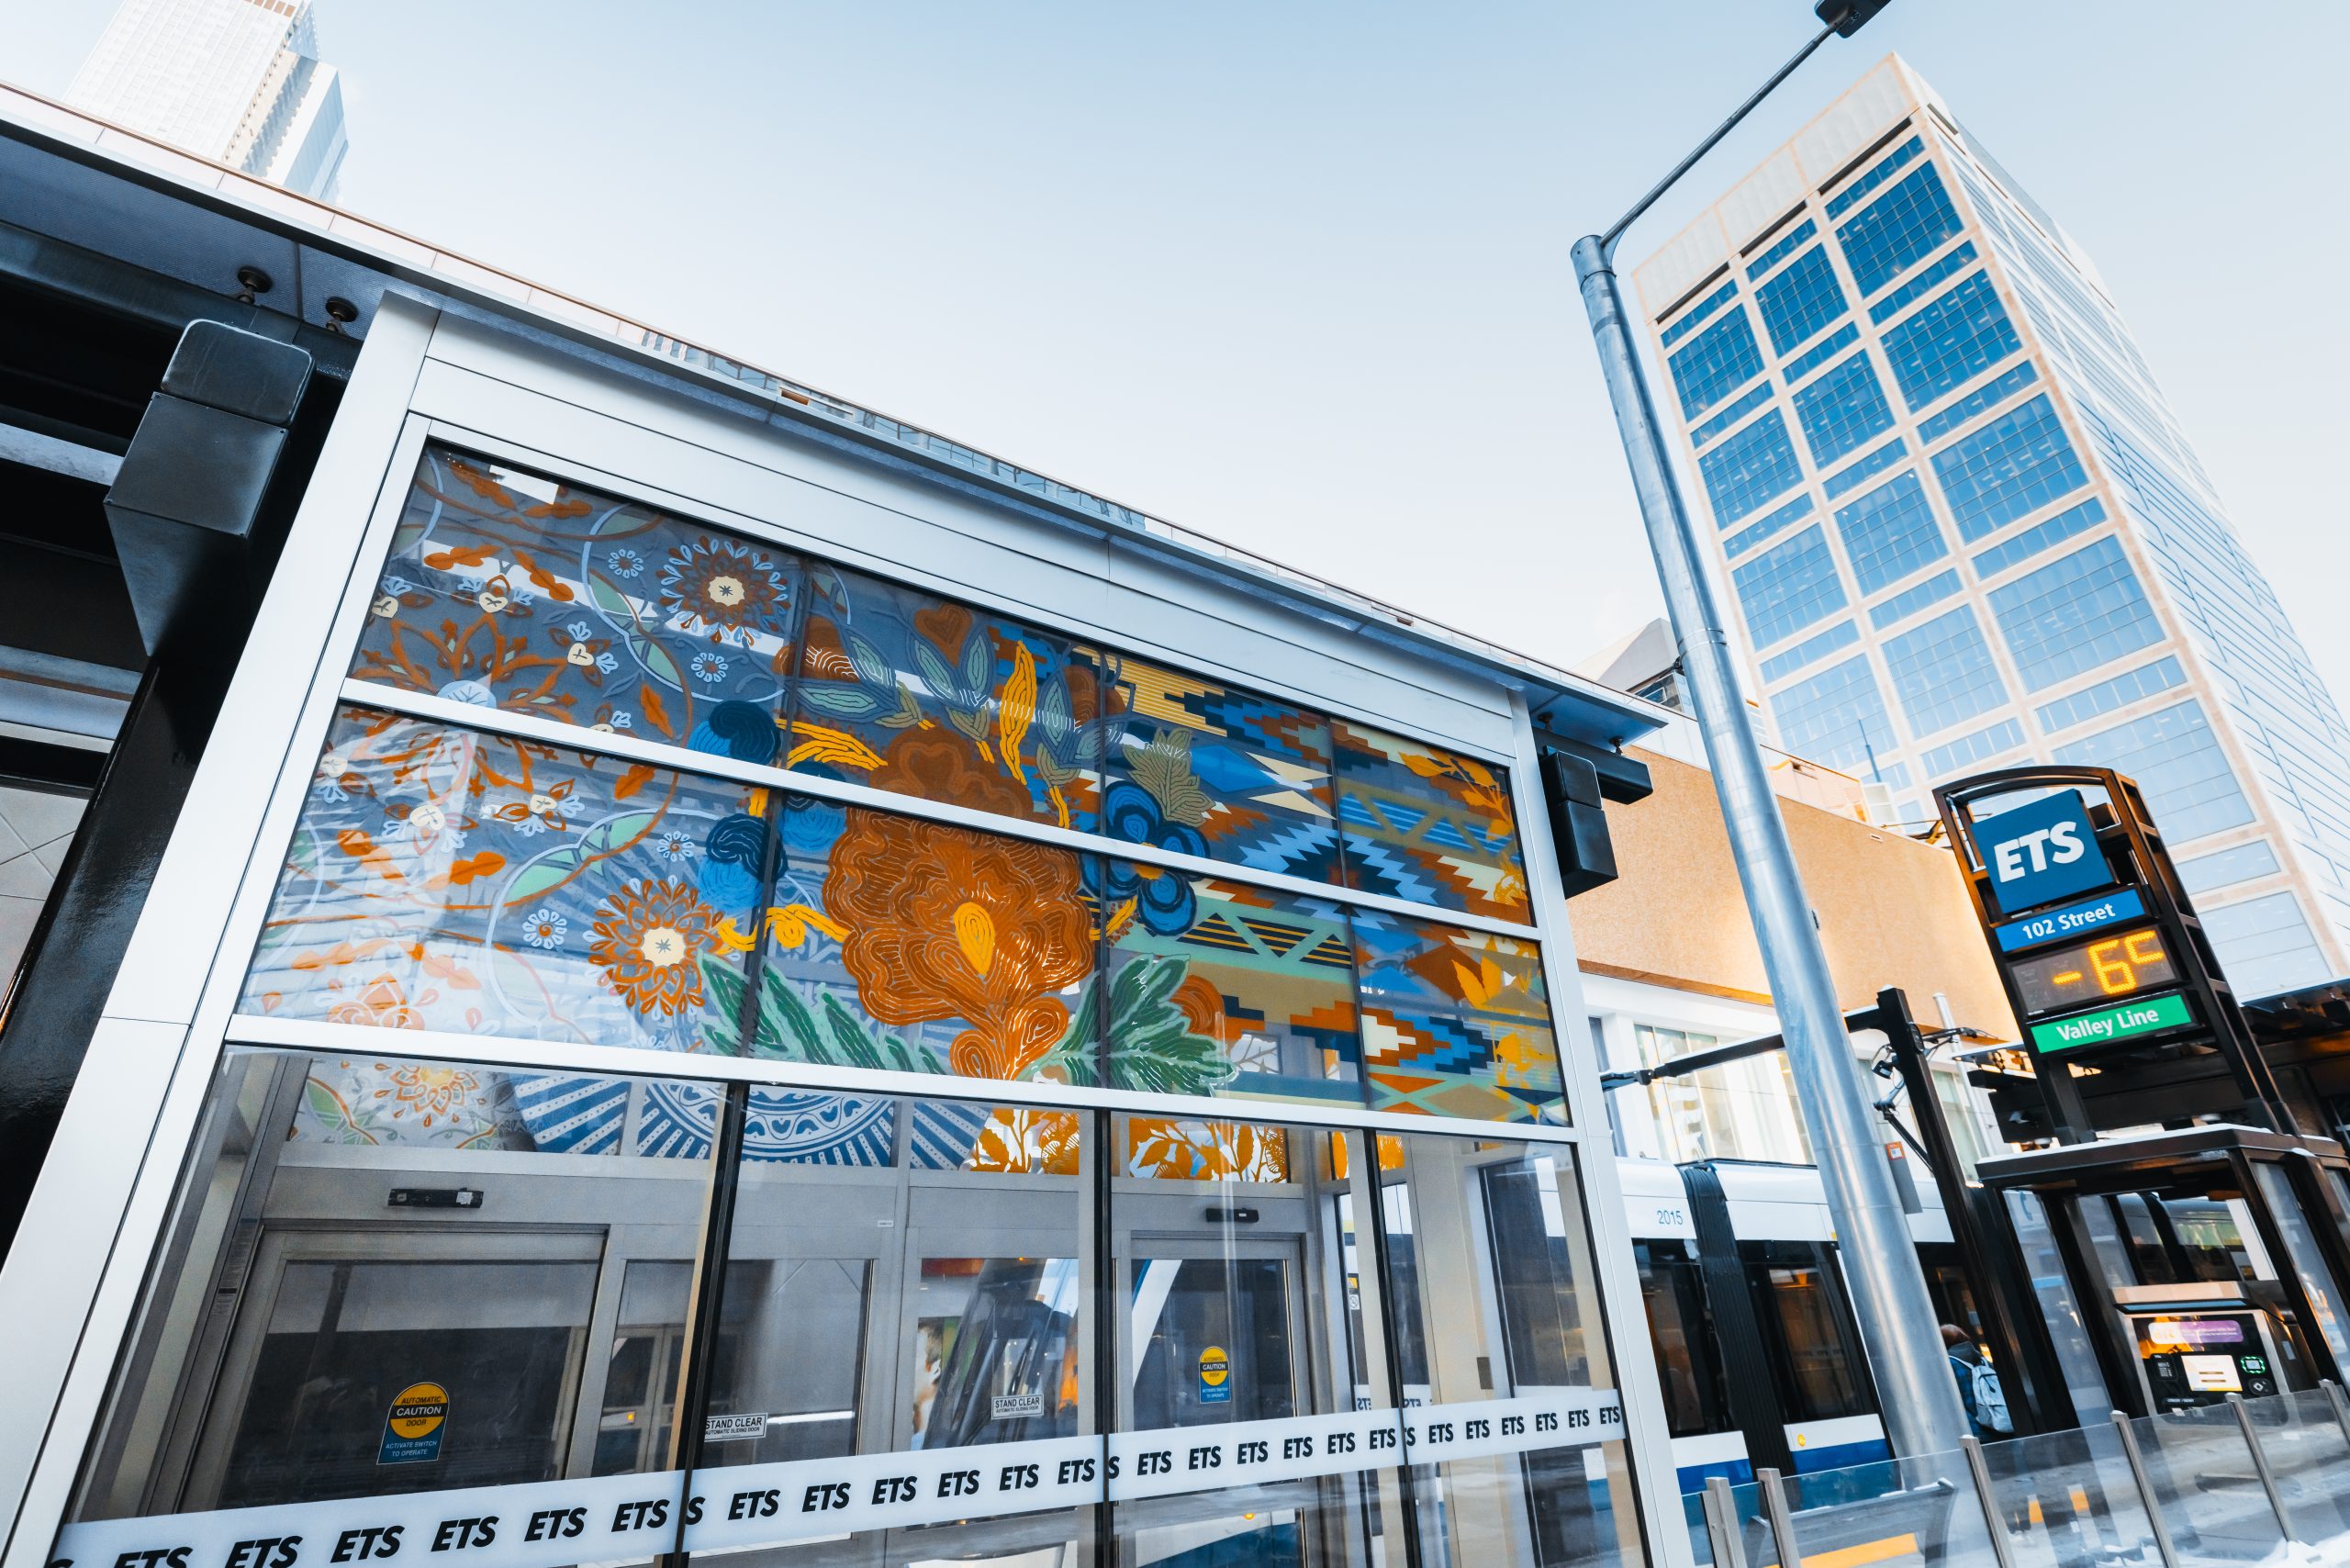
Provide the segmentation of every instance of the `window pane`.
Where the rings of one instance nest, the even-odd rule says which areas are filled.
[[[1357,724],[1333,722],[1348,887],[1483,916],[1523,922],[1529,919],[1528,896],[1505,768]]]
[[[1113,1087],[1163,1092],[1333,1101],[1351,1105],[1360,1102],[1352,953],[1344,910],[1337,904],[1114,859],[1104,859],[1100,890],[1110,929],[1107,1082]]]
[[[1320,881],[1338,880],[1330,725],[1325,718],[1265,696],[1126,655],[1103,654],[1109,731],[1103,832],[1113,837]]]
[[[1862,654],[1773,694],[1769,700],[1782,747],[1796,755],[1871,778],[1876,755],[1891,753],[1898,745],[1867,656]]]
[[[1908,472],[1837,510],[1834,518],[1862,594],[1873,593],[1947,554],[1947,547],[1916,473]]]
[[[1600,1325],[1594,1268],[1573,1154],[1568,1149],[1512,1142],[1404,1135],[1382,1141],[1380,1214],[1390,1258],[1411,1257],[1409,1276],[1399,1267],[1393,1294],[1399,1340],[1421,1346],[1420,1385],[1407,1380],[1405,1393],[1424,1406],[1423,1431],[1459,1427],[1489,1401],[1612,1405],[1613,1374]],[[1456,1568],[1603,1562],[1640,1556],[1618,1414],[1602,1408],[1577,1423],[1571,1414],[1545,1428],[1538,1418],[1505,1450],[1416,1469],[1414,1477],[1422,1563]]]
[[[810,605],[793,728],[792,765],[899,793],[1084,831],[1095,829],[1099,768],[1096,678],[1093,663],[1063,640],[1002,616],[836,567],[817,565],[809,575]]]
[[[1091,1118],[1051,1112],[1067,1158],[1013,1171],[980,1157],[943,1167],[883,1144],[868,1158],[823,1162],[764,1159],[747,1147],[733,1213],[711,1386],[711,1417],[690,1491],[709,1501],[685,1545],[756,1565],[805,1561],[814,1536],[843,1560],[900,1562],[1071,1551],[1091,1533],[1080,1509],[1102,1497],[1100,1434],[1105,1428],[1088,1371],[1096,1327],[1098,1256],[1082,1194]],[[841,1473],[852,1484],[810,1506],[808,1473],[780,1468],[798,1461],[867,1455],[866,1464]],[[912,1115],[927,1103],[811,1096],[806,1118],[816,1125],[859,1114],[868,1103]],[[877,1455],[901,1455],[916,1478],[901,1487],[874,1484]],[[1013,1114],[976,1104],[962,1109],[993,1123]],[[1037,1465],[1031,1485],[1005,1469]]]
[[[1731,575],[1750,634],[1758,648],[1766,647],[1841,609],[1847,601],[1820,524],[1812,524],[1784,543],[1734,569]]]
[[[239,1003],[243,1011],[288,1018],[676,1050],[704,1049],[728,1025],[723,998],[738,981],[770,834],[761,816],[763,790],[360,709],[342,708],[332,723]]]
[[[1565,1120],[1562,1081],[1538,948],[1529,943],[1359,910],[1353,913],[1365,1075],[1371,1086],[1370,1103],[1374,1110],[1453,1116],[1487,1121]]]
[[[1080,856],[1069,850],[889,812],[794,796],[785,812],[782,857],[761,947],[760,1003],[750,1051],[730,1032],[712,1043],[732,1052],[833,1065],[998,1080],[1094,1081],[1099,1035],[1090,991],[1097,963],[1097,929]]]
[[[1895,418],[1867,354],[1858,353],[1796,394],[1795,406],[1816,466],[1825,469],[1893,425]]]
[[[1847,305],[1824,247],[1813,248],[1756,290],[1756,300],[1776,354],[1785,355],[1830,322],[1844,315]]]
[[[594,491],[433,446],[421,457],[350,670],[356,678],[565,723],[610,729],[762,763],[775,759],[802,584],[802,567],[789,553]]]
[[[1726,529],[1801,482],[1802,471],[1787,434],[1785,417],[1774,409],[1700,456],[1697,464],[1708,493],[1718,529]]]
[[[2158,641],[2164,634],[2118,539],[2109,536],[1992,590],[1991,604],[2027,690],[2040,690]]]
[[[1394,1438],[1397,1391],[1387,1369],[1376,1240],[1356,1229],[1373,1202],[1371,1176],[1355,1158],[1355,1134],[1248,1123],[1119,1117],[1111,1200],[1118,1312],[1112,1315],[1121,1431],[1133,1435],[1129,1450],[1164,1453],[1166,1466],[1123,1468],[1113,1486],[1122,1556],[1150,1563],[1372,1563],[1402,1522],[1391,1464],[1402,1445],[1370,1446],[1371,1426]],[[1300,1441],[1303,1432],[1350,1429],[1350,1442]]]
[[[70,1518],[84,1521],[380,1497],[395,1519],[442,1508],[444,1491],[662,1470],[676,1397],[675,1347],[643,1339],[663,1290],[644,1267],[689,1257],[709,1188],[708,1144],[655,1152],[634,1135],[656,1081],[581,1075],[547,1076],[459,1062],[230,1051],[214,1082],[108,1412],[95,1439]],[[674,1547],[674,1508],[612,1530],[609,1509],[593,1521],[598,1560],[642,1558]],[[311,1534],[324,1558],[345,1523],[268,1515],[261,1533]],[[649,1477],[641,1495],[676,1495],[673,1484]]]
[[[1923,737],[2005,703],[2006,693],[1971,607],[1961,606],[1886,643],[1884,655],[1914,734]]]
[[[1987,274],[1978,272],[1885,333],[1885,351],[1909,409],[1918,410],[2019,351],[2021,342]]]
[[[1929,162],[1835,230],[1860,292],[1864,297],[1895,279],[1958,233],[1963,224],[1934,166]]]
[[[1678,391],[1683,417],[1689,420],[1720,401],[1726,395],[1762,372],[1763,366],[1749,319],[1742,308],[1732,308],[1731,312],[1669,357],[1669,367]]]

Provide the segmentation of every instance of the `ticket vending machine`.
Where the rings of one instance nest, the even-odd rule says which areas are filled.
[[[2116,1288],[2113,1298],[2134,1343],[2140,1387],[2149,1412],[2170,1412],[2221,1403],[2232,1394],[2258,1398],[2286,1389],[2286,1367],[2278,1361],[2277,1324],[2268,1312],[2246,1300],[2242,1286],[2223,1282]]]

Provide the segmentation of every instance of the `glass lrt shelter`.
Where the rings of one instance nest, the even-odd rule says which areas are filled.
[[[2092,263],[1905,62],[1893,56],[1872,71],[1637,271],[1637,284],[1741,632],[1748,674],[1784,746],[1889,786],[1897,822],[1925,824],[1928,787],[1949,777],[2032,760],[2109,766],[2139,780],[2178,856],[2180,869],[2240,994],[2266,995],[2350,974],[2350,730],[2234,528]]]
[[[311,205],[122,167],[12,125],[2,155],[108,199],[53,205],[135,265],[186,228],[229,262],[249,245],[343,291],[361,343],[0,1279],[6,1567],[279,1568],[397,1561],[531,1568],[716,1555],[744,1563],[1549,1566],[1642,1561],[1683,1527],[1539,778],[1538,732],[1606,746],[1654,725],[1638,703],[908,427],[666,339]]]

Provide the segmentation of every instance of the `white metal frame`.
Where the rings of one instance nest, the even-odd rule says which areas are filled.
[[[0,1366],[0,1509],[13,1516],[0,1568],[41,1568],[129,1331],[218,1060],[232,1045],[451,1058],[508,1066],[710,1080],[1520,1140],[1593,1149],[1579,1166],[1613,1372],[1625,1402],[1644,1536],[1663,1562],[1688,1562],[1669,1443],[1543,803],[1533,727],[1521,696],[1238,591],[921,478],[594,369],[388,296],[374,326],[129,949],[0,1286],[0,1320],[17,1326],[20,1351]],[[1220,1100],[838,1069],[764,1060],[407,1032],[236,1015],[235,1004],[328,724],[345,700],[1085,849],[1537,943],[1541,953],[1564,1072],[1569,1125],[1483,1123],[1242,1098]],[[345,679],[348,662],[415,466],[428,438],[565,476],[1193,669],[1509,767],[1534,917],[1530,925],[1490,919],[516,715]]]

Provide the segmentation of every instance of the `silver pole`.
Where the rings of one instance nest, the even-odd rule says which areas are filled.
[[[1725,1477],[1718,1474],[1707,1477],[1703,1504],[1705,1519],[1711,1544],[1714,1568],[1748,1568],[1731,1487]]]
[[[1979,1440],[1970,1435],[1961,1439],[1960,1446],[1974,1484],[1984,1520],[1988,1531],[1992,1551],[1998,1568],[2015,1568],[2012,1548],[1989,1471]]]
[[[2350,1400],[2346,1400],[2342,1387],[2330,1379],[2324,1379],[2321,1383],[2346,1442],[2350,1442]]]
[[[2247,1404],[2240,1394],[2230,1393],[2227,1397],[2253,1460],[2256,1475],[2277,1522],[2283,1540],[2297,1542],[2289,1515],[2280,1494],[2276,1477],[2257,1432]]]
[[[1755,1472],[1764,1512],[1772,1529],[1776,1568],[1802,1568],[1803,1559],[1785,1499],[1780,1473],[1775,1468],[1762,1467]]]
[[[2160,1558],[2165,1568],[2181,1568],[2177,1551],[2162,1512],[2161,1503],[2149,1477],[2132,1421],[2124,1413],[2115,1409],[2110,1415]]]
[[[1598,236],[1586,236],[1572,248],[1575,268],[1657,567],[1807,1125],[1815,1149],[1855,1311],[1893,1448],[1903,1458],[1952,1451],[1969,1428],[1901,1204],[1882,1151],[1810,908],[1732,669],[1727,640],[1633,347],[1610,257]]]

